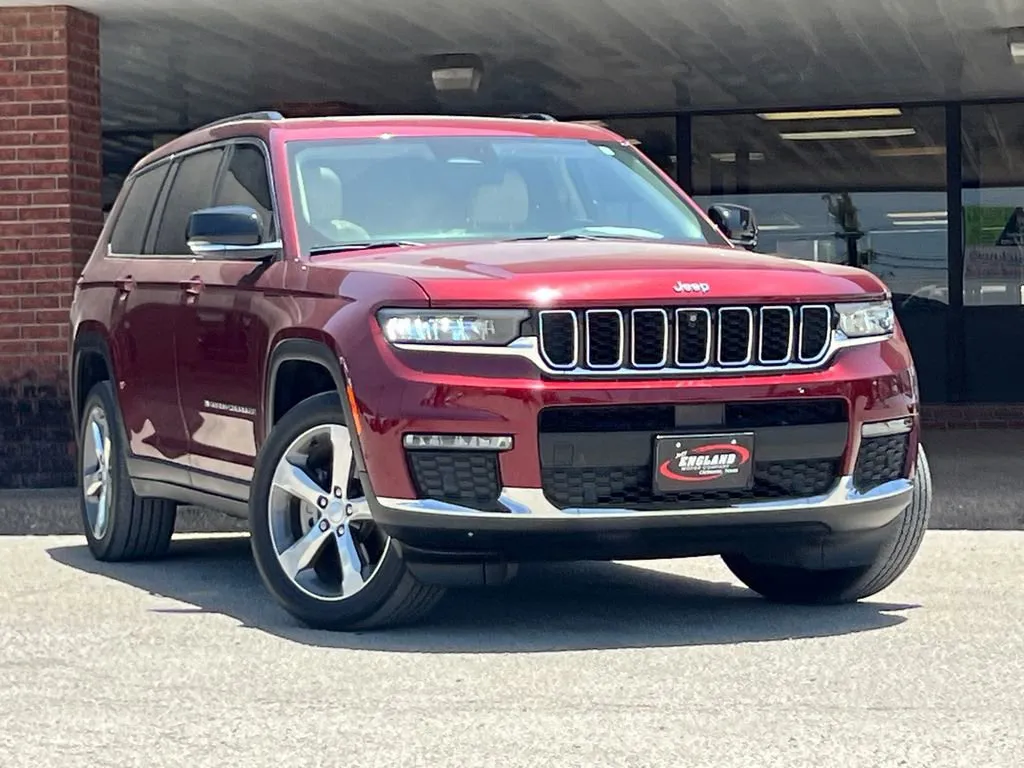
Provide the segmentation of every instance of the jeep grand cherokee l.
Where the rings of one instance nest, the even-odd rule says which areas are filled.
[[[178,504],[197,504],[248,518],[254,557],[266,587],[291,614],[316,627],[351,629],[407,622],[425,615],[446,587],[505,582],[524,561],[722,556],[737,577],[767,599],[821,604],[858,600],[884,589],[908,567],[926,530],[931,496],[928,466],[919,442],[918,390],[912,360],[883,283],[865,270],[758,255],[736,247],[672,181],[619,136],[599,127],[517,118],[385,117],[293,119],[264,112],[221,121],[162,145],[133,168],[76,288],[71,310],[74,414],[79,430],[82,513],[89,547],[102,561],[154,557],[166,552]]]

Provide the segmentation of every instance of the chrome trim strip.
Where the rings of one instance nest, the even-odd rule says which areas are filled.
[[[893,480],[862,493],[855,489],[852,476],[842,476],[831,491],[825,494],[797,499],[741,503],[727,507],[701,508],[682,508],[655,510],[631,510],[623,508],[593,508],[579,507],[560,509],[549,502],[540,488],[505,487],[498,501],[509,509],[509,513],[481,511],[459,505],[427,499],[405,499],[379,497],[378,502],[386,508],[402,511],[471,519],[482,518],[524,519],[589,519],[686,518],[712,516],[738,516],[751,513],[812,511],[816,509],[842,507],[891,499],[895,501],[904,496],[909,497],[913,490],[913,481],[906,479]]]
[[[684,370],[691,369],[705,369],[711,362],[712,342],[711,313],[709,309],[701,307],[677,308],[675,312],[675,347],[674,360],[677,368]],[[702,361],[695,363],[680,363],[679,352],[680,326],[682,316],[687,313],[697,313],[705,315],[705,332],[706,336],[705,349],[705,356]]]
[[[800,307],[800,328],[799,332],[797,360],[801,363],[815,363],[826,356],[830,347],[830,339],[834,337],[833,320],[831,306],[822,304],[808,304]],[[825,310],[826,316],[826,324],[829,331],[826,335],[826,341],[818,355],[813,357],[804,356],[803,343],[804,336],[803,331],[804,318],[805,312],[810,309],[821,309]]]
[[[749,307],[741,306],[721,307],[718,311],[717,346],[717,362],[720,367],[732,369],[749,365],[753,357],[754,329],[753,311]],[[746,355],[742,360],[727,363],[722,360],[723,318],[726,312],[738,312],[746,313],[748,321],[748,342]]]
[[[634,368],[641,369],[654,369],[663,368],[668,362],[669,338],[669,320],[667,311],[661,308],[640,308],[632,310],[630,317],[630,335],[631,363]],[[662,321],[662,344],[663,352],[660,360],[656,363],[638,363],[636,356],[636,316],[646,314],[660,314]]]
[[[731,376],[819,370],[827,367],[834,355],[843,350],[882,342],[891,339],[893,335],[849,338],[840,332],[835,332],[827,349],[827,355],[818,361],[807,363],[792,362],[785,365],[769,367],[758,365],[728,368],[709,367],[691,368],[680,367],[655,369],[639,369],[593,370],[579,367],[560,369],[555,369],[546,364],[539,350],[537,337],[522,337],[505,346],[421,344],[393,344],[394,348],[409,352],[424,353],[467,354],[486,356],[517,357],[528,360],[540,370],[554,378],[606,379],[616,377],[627,379],[641,377],[664,379],[700,376]]]
[[[590,309],[585,311],[585,328],[586,332],[585,359],[588,368],[596,370],[616,370],[622,368],[625,355],[625,329],[623,313],[617,309]],[[616,362],[612,364],[596,364],[591,361],[591,316],[606,315],[610,314],[617,317],[619,328],[619,348]]]
[[[761,365],[777,365],[787,363],[791,360],[793,353],[795,325],[795,316],[792,308],[788,306],[766,306],[759,309],[758,348],[758,360]],[[788,317],[789,328],[787,349],[783,357],[776,359],[766,359],[763,353],[765,317],[766,313],[784,311]]]
[[[578,366],[579,359],[580,331],[576,312],[569,310],[541,310],[538,315],[538,335],[540,354],[549,368],[556,370],[569,370]],[[571,316],[573,327],[573,333],[572,362],[567,365],[557,365],[551,361],[544,349],[543,341],[544,329],[544,321],[546,316],[559,314]]]
[[[913,417],[901,417],[899,418],[882,421],[866,422],[862,423],[861,432],[862,438],[869,438],[891,436],[909,433],[913,428]]]

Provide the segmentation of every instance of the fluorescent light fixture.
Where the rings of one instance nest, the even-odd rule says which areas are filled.
[[[915,226],[919,227],[932,226],[940,226],[944,227],[948,225],[948,221],[945,217],[940,219],[926,220],[898,220],[890,222],[895,226]]]
[[[1024,65],[1024,26],[1007,30],[1007,42],[1011,56],[1015,64],[1020,65]]]
[[[780,133],[780,137],[785,140],[798,141],[822,141],[856,139],[905,137],[915,135],[917,131],[911,127],[902,128],[882,128],[799,132],[786,132]]]
[[[872,154],[878,157],[896,158],[911,157],[940,156],[946,154],[945,146],[920,146],[918,147],[898,147],[876,148],[872,149]]]
[[[480,85],[483,69],[483,63],[478,55],[464,54],[444,54],[430,57],[429,62],[433,86],[437,92],[476,92]]]
[[[764,120],[773,121],[808,120],[825,119],[858,118],[891,117],[902,116],[900,108],[860,108],[805,111],[758,113],[758,117]]]
[[[801,229],[800,224],[774,224],[760,225],[759,223],[758,229],[761,231],[792,231]]]
[[[714,160],[725,163],[736,163],[737,153],[733,152],[720,152],[718,153],[711,153],[710,156]],[[766,158],[762,152],[752,152],[748,154],[749,161],[754,162],[761,162]]]
[[[885,215],[892,219],[923,219],[930,218],[947,217],[947,211],[923,211],[919,212],[890,212]]]

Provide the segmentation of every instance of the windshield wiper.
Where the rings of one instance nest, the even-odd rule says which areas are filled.
[[[359,250],[359,251],[393,247],[406,247],[421,246],[425,244],[419,242],[406,240],[394,240],[390,241],[369,241],[345,243],[330,245],[319,246],[309,249],[309,255],[317,255],[347,251],[352,250]]]

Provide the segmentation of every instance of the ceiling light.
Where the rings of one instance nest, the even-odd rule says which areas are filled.
[[[466,92],[476,92],[479,87],[482,75],[482,63],[479,57],[472,54],[449,54],[431,57],[431,73],[433,85],[436,91],[441,92],[461,91]]]
[[[924,211],[920,212],[890,212],[885,215],[892,219],[921,219],[943,217],[947,217],[947,211]]]
[[[736,163],[737,153],[733,152],[724,152],[722,153],[711,153],[710,156],[714,160],[725,163]],[[752,152],[748,154],[748,160],[752,162],[759,162],[764,160],[765,158],[764,154],[760,152]]]
[[[764,225],[759,225],[759,230],[764,231],[792,231],[801,229],[800,224],[766,224]]]
[[[764,120],[773,121],[806,120],[846,118],[865,118],[902,116],[900,108],[854,108],[852,109],[840,109],[809,111],[758,113],[758,117]]]
[[[904,128],[885,128],[842,130],[797,132],[781,133],[780,137],[785,140],[800,141],[818,141],[873,138],[905,137],[916,134],[916,129],[909,127]]]
[[[1020,27],[1007,30],[1007,42],[1011,56],[1015,64],[1024,65],[1024,28]]]
[[[871,150],[874,155],[878,157],[897,158],[910,157],[938,156],[947,154],[945,146],[920,146],[918,147],[897,147],[875,148]]]
[[[920,220],[899,220],[890,222],[895,226],[942,226],[944,227],[948,225],[947,219],[941,218],[942,219]]]

